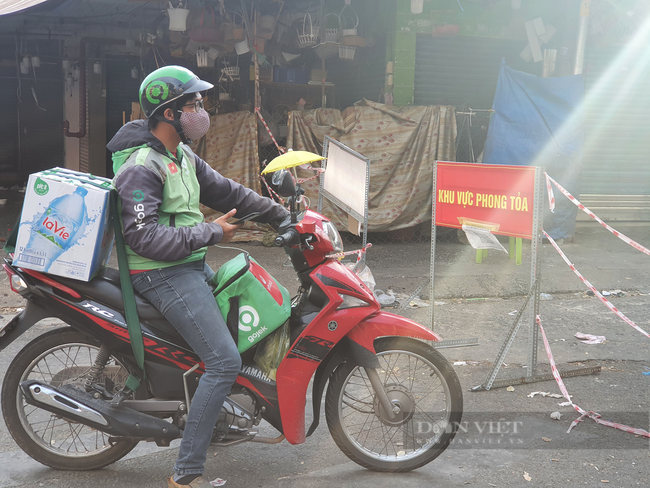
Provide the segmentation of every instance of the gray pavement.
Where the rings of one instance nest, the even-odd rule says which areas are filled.
[[[474,263],[475,251],[456,242],[439,242],[436,249],[435,329],[445,339],[479,338],[480,346],[440,350],[452,361],[466,363],[455,367],[465,392],[465,419],[471,428],[457,436],[458,442],[426,467],[406,474],[373,474],[351,462],[334,446],[323,418],[317,432],[302,445],[248,445],[211,449],[206,467],[211,476],[228,479],[227,486],[328,487],[334,485],[367,487],[410,486],[571,486],[650,486],[650,454],[648,440],[584,420],[569,434],[565,433],[576,414],[570,407],[558,407],[561,400],[526,396],[533,391],[559,392],[553,381],[471,394],[468,389],[483,382],[521,303],[530,279],[529,246],[524,245],[524,265],[518,267],[502,253],[491,252],[481,265]],[[566,379],[567,387],[575,403],[612,420],[648,429],[650,377],[641,373],[650,371],[650,341],[606,309],[598,300],[585,294],[586,289],[549,244],[542,247],[542,290],[553,298],[540,304],[540,314],[559,369],[601,365],[601,374]],[[164,487],[178,448],[163,449],[144,443],[127,458],[98,472],[80,473],[58,472],[41,466],[21,452],[10,437],[4,424],[0,422],[0,487],[112,487],[117,486]],[[650,258],[623,243],[596,224],[578,226],[574,243],[560,245],[575,265],[599,290],[623,290],[626,296],[612,298],[612,303],[643,329],[650,331]],[[428,277],[429,243],[375,244],[368,254],[368,262],[380,289],[409,294]],[[250,244],[234,244],[245,249],[293,293],[298,285],[292,269],[284,266],[285,256],[281,250]],[[528,324],[524,324],[513,344],[498,378],[517,378],[526,374]],[[512,445],[513,436],[486,437],[475,430],[485,418],[523,423],[523,445]],[[0,378],[17,351],[40,333],[57,325],[57,321],[43,321],[0,354]],[[9,288],[4,273],[0,277],[0,324],[9,319],[23,303]],[[617,224],[616,228],[644,245],[650,245],[650,226]],[[207,260],[215,269],[237,252],[211,248]],[[584,345],[572,336],[577,332],[607,336],[604,345]],[[428,308],[406,309],[403,314],[423,324],[428,324]],[[540,372],[549,371],[545,350],[539,347]],[[548,413],[557,410],[563,414],[560,421],[551,420]],[[503,443],[486,443],[499,438]]]

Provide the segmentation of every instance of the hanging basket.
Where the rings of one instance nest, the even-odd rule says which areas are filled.
[[[266,40],[271,40],[273,36],[277,22],[283,8],[284,2],[281,1],[276,4],[279,5],[277,12],[273,14],[259,15],[259,11],[256,11],[254,17],[254,36]]]
[[[335,42],[323,42],[312,47],[320,59],[328,59],[332,57],[336,56],[338,49],[338,44]]]
[[[341,28],[341,36],[357,36],[357,29],[359,22],[359,17],[351,6],[347,2],[341,11],[339,15],[340,24]],[[343,14],[346,12],[346,8],[350,10],[351,14]]]
[[[231,99],[230,93],[222,86],[218,84],[219,92],[219,101],[230,101]]]
[[[337,42],[340,34],[340,25],[341,27],[340,19],[338,15],[333,13],[329,13],[324,16],[323,21],[324,27],[324,31],[323,42]],[[332,18],[335,19],[336,26],[331,27],[327,27],[328,23],[328,18]]]
[[[355,46],[338,45],[339,53],[339,58],[342,59],[349,60],[353,60],[355,55],[356,50]]]
[[[169,17],[169,30],[172,31],[181,32],[186,30],[186,23],[187,17],[190,11],[186,9],[182,8],[169,8],[167,10]]]
[[[202,48],[200,48],[197,52],[196,57],[197,67],[202,68],[208,67],[208,52],[207,52]]]
[[[236,60],[237,65],[233,66],[228,66],[228,61],[224,60],[224,64],[227,64],[221,68],[221,75],[219,81],[224,80],[235,81],[240,79],[240,68],[238,64],[239,62],[239,58],[237,55]]]
[[[239,41],[243,40],[245,36],[244,26],[242,13],[236,12],[231,14],[226,14],[227,22],[223,25],[224,37],[226,41]]]
[[[228,66],[230,67],[225,67],[221,70],[223,75],[229,78],[234,81],[234,80],[239,79],[240,74],[240,70],[239,66]]]
[[[303,27],[302,34],[298,33],[297,43],[299,48],[305,48],[313,46],[317,43],[318,37],[319,28],[313,26],[311,16],[308,12],[304,17],[303,22]],[[306,23],[308,17],[309,19],[309,27]]]
[[[197,53],[199,48],[201,48],[202,44],[198,42],[194,41],[190,39],[186,47],[185,48],[186,52],[191,55],[195,55]]]
[[[194,28],[190,32],[190,38],[194,41],[203,44],[210,44],[223,42],[224,38],[223,32],[217,29],[216,21],[213,9],[210,7],[204,7],[201,12],[200,25]],[[206,21],[205,26],[203,17],[207,8],[209,8],[212,15],[212,25],[208,26]]]

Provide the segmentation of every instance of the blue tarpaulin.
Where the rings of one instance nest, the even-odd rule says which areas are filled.
[[[549,174],[572,194],[578,198],[584,134],[582,106],[584,95],[584,81],[582,75],[548,78],[543,78],[511,69],[503,62],[501,66],[493,106],[494,112],[490,122],[483,159],[483,163],[510,165],[530,165],[543,166]],[[544,210],[544,228],[555,240],[574,236],[577,207],[555,189],[556,199],[555,214],[549,212],[547,201]]]

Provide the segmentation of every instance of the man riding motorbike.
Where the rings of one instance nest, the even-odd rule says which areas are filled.
[[[113,153],[114,185],[120,197],[120,209],[133,287],[158,309],[199,356],[205,367],[191,405],[173,475],[168,481],[168,487],[210,488],[210,484],[202,477],[206,454],[221,407],[242,366],[240,356],[208,284],[214,273],[205,262],[207,246],[230,241],[240,226],[226,223],[237,211],[242,215],[260,211],[255,221],[278,224],[289,214],[284,207],[221,175],[195,154],[186,143],[204,137],[210,126],[209,116],[203,108],[202,92],[214,87],[184,67],[167,66],[150,73],[141,84],[139,98],[147,121],[137,120],[123,126],[106,147]],[[200,203],[225,214],[212,222],[205,222],[199,208]]]

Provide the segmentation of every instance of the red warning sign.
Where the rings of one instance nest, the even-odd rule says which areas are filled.
[[[491,233],[532,239],[535,184],[535,167],[477,164],[439,161],[437,165],[436,190],[435,202],[436,208],[436,225],[461,228],[461,219],[465,219],[498,225],[498,229]]]

